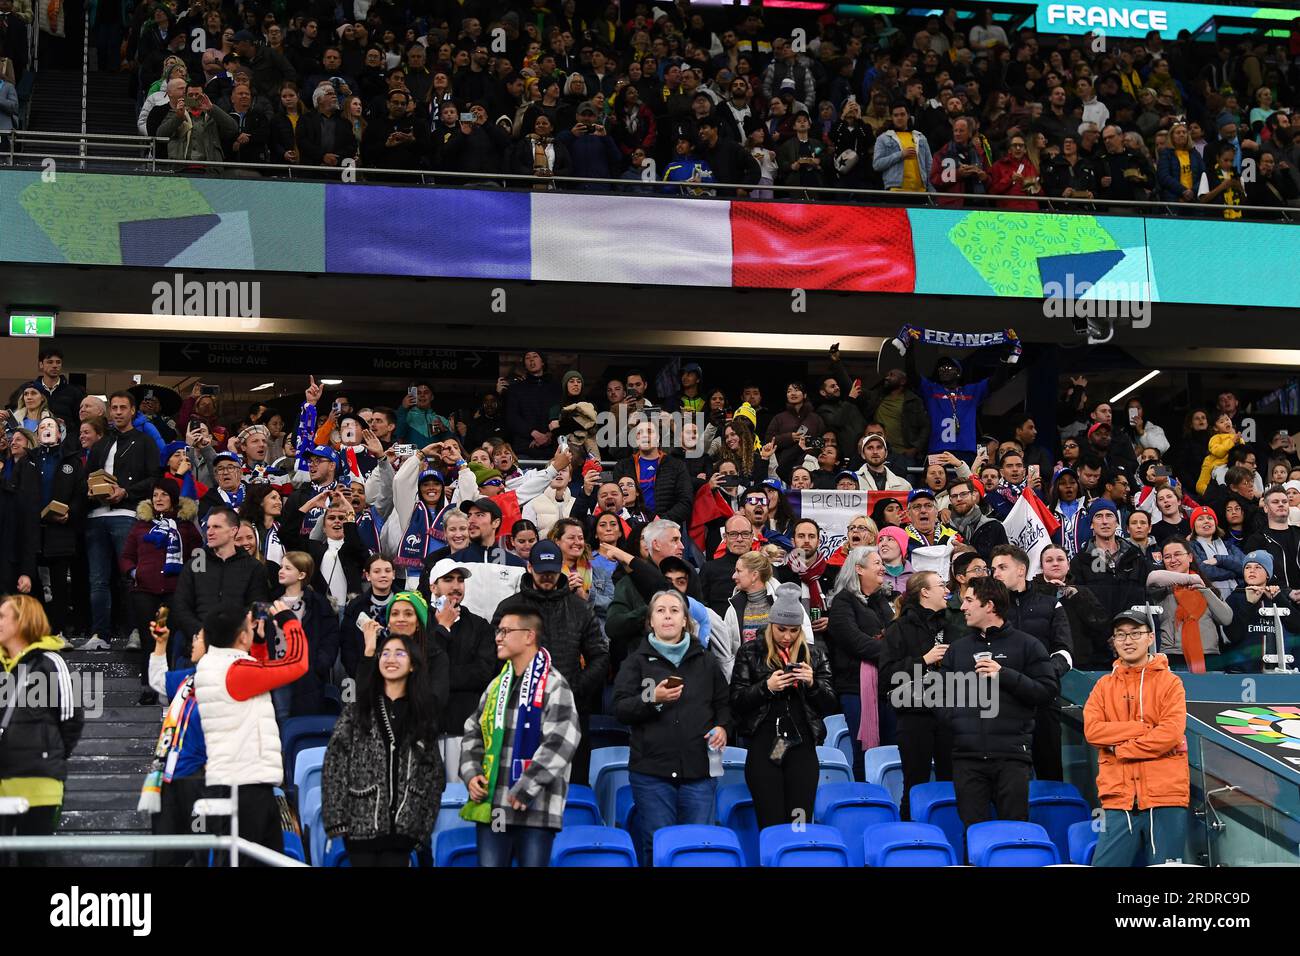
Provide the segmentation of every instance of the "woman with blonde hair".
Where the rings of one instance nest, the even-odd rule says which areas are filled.
[[[759,828],[811,819],[819,775],[816,747],[826,739],[824,717],[839,710],[828,659],[822,649],[808,643],[802,630],[804,612],[798,584],[786,583],[778,588],[762,638],[743,645],[737,655],[731,685],[731,706],[747,751],[745,779],[753,799]]]
[[[736,569],[732,576],[736,587],[727,605],[721,627],[714,627],[710,637],[710,646],[718,660],[729,683],[731,679],[736,655],[742,646],[760,637],[769,622],[769,615],[777,590],[772,560],[762,550],[741,554],[736,560]],[[810,618],[804,609],[802,623],[805,638],[810,644],[814,641]]]
[[[22,815],[0,817],[0,835],[52,835],[58,825],[67,774],[67,762],[82,733],[84,714],[80,701],[75,698],[70,670],[61,653],[66,644],[61,638],[49,635],[49,621],[39,601],[28,595],[9,595],[0,600],[0,661],[8,683],[26,687],[37,685],[44,691],[39,702],[33,699],[19,706],[18,694],[7,694],[0,709],[0,721],[7,727],[0,739],[0,797],[26,798],[30,808]],[[30,854],[23,861],[38,864],[42,861]]]

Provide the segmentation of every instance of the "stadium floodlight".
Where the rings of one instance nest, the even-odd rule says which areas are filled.
[[[344,380],[337,378],[323,378],[319,380],[322,385],[333,386],[341,385]]]
[[[260,384],[250,389],[249,392],[259,392],[273,387],[275,384],[273,381]]]
[[[1155,369],[1150,372],[1126,388],[1117,393],[1109,399],[1109,403],[1114,404],[1161,373],[1159,369]]]

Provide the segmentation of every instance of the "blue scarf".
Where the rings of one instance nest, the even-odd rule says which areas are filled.
[[[972,333],[950,332],[923,328],[904,324],[891,343],[904,356],[908,348],[914,342],[952,348],[980,348],[988,346],[1011,346],[1011,351],[1006,361],[1010,365],[1017,362],[1023,350],[1020,339],[1012,329],[990,332]]]
[[[269,563],[278,564],[283,557],[285,552],[278,530],[279,522],[273,522],[271,528],[265,531],[261,539],[261,550],[263,558]]]
[[[167,576],[176,576],[180,574],[183,566],[183,557],[180,537],[175,519],[163,517],[153,519],[151,529],[142,537],[145,542],[164,552],[163,574]]]
[[[511,787],[515,785],[529,766],[541,740],[542,732],[542,714],[545,690],[550,678],[551,660],[548,650],[540,648],[532,663],[519,679],[517,714],[508,780]]]
[[[357,515],[355,525],[361,540],[372,554],[380,551],[379,539],[383,525],[383,520],[374,506],[369,506],[361,514]]]
[[[442,543],[435,530],[439,516],[422,501],[417,500],[413,509],[411,519],[394,564],[401,567],[411,569],[421,569],[429,554],[441,547]]]
[[[679,667],[690,646],[689,635],[685,635],[677,643],[672,644],[659,640],[653,633],[647,637],[651,647],[671,662],[675,667]]]
[[[323,505],[311,509],[303,514],[301,529],[302,535],[308,536],[317,522],[324,514],[326,509]],[[319,486],[313,482],[309,485],[313,493],[312,497],[327,489],[332,489],[338,487],[338,481]]]
[[[218,493],[220,497],[227,506],[237,511],[243,503],[245,495],[245,485],[241,484],[234,493],[227,492],[223,489],[217,488]]]

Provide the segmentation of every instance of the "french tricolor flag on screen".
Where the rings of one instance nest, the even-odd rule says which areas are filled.
[[[363,190],[335,184],[326,188],[326,259],[329,272],[746,288],[801,288],[815,290],[912,292],[916,281],[912,237],[906,210],[793,203],[772,203],[580,193],[530,193],[376,187]]]

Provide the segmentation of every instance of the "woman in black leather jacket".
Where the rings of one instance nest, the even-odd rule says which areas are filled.
[[[798,584],[784,584],[778,588],[763,637],[744,644],[737,654],[731,688],[731,707],[741,734],[747,741],[745,779],[753,798],[758,827],[811,821],[819,774],[816,747],[827,737],[823,717],[839,710],[828,661],[820,647],[806,644],[802,629],[804,617]]]

